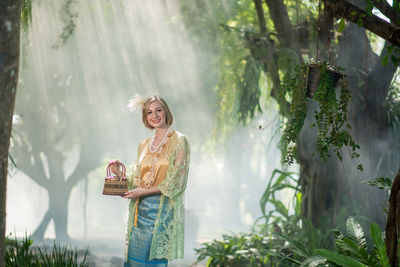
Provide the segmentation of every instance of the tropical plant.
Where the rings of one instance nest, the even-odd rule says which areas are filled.
[[[390,191],[391,190],[393,181],[388,177],[378,177],[371,181],[368,181],[366,180],[362,182],[368,182],[366,183],[370,186],[374,186],[384,190]]]
[[[290,184],[297,181],[297,175],[288,171],[275,170],[272,175],[260,202],[263,215],[260,219],[266,219],[261,224],[257,221],[251,232],[238,234],[223,235],[222,240],[214,240],[210,242],[203,243],[201,247],[195,250],[198,255],[197,261],[207,259],[207,266],[344,266],[348,267],[359,266],[390,266],[386,253],[386,247],[379,226],[373,221],[370,225],[370,239],[367,238],[361,225],[354,217],[350,217],[346,220],[342,217],[338,219],[339,223],[333,222],[337,229],[332,229],[332,223],[328,220],[320,222],[318,228],[314,227],[310,219],[302,217],[300,212],[301,202],[301,193]],[[284,189],[291,189],[294,193],[291,215],[288,207],[278,200],[277,194]],[[389,182],[385,180],[379,179],[370,183],[386,187]],[[343,235],[339,229],[346,229],[347,236]],[[342,228],[339,222],[345,222]],[[346,211],[337,213],[345,215]]]
[[[347,229],[348,237],[346,237],[339,231],[334,231],[335,235],[335,243],[336,253],[325,249],[316,249],[314,256],[309,258],[303,262],[302,266],[316,266],[320,263],[330,263],[335,265],[333,266],[356,267],[370,266],[373,267],[388,267],[390,266],[388,258],[386,254],[386,248],[385,243],[382,237],[382,233],[379,227],[376,223],[371,223],[370,230],[373,246],[372,248],[368,248],[364,232],[361,226],[354,217],[350,217],[347,221]]]
[[[373,246],[369,248],[367,242],[364,232],[360,224],[354,217],[349,217],[346,222],[347,234],[347,238],[338,230],[327,231],[324,235],[317,229],[313,227],[310,221],[306,221],[306,225],[297,228],[297,232],[289,235],[282,233],[270,233],[266,235],[253,233],[234,235],[224,235],[222,241],[216,240],[206,243],[202,243],[203,247],[196,250],[198,257],[198,262],[208,257],[207,266],[325,266],[362,267],[368,266],[377,267],[389,267],[390,265],[386,253],[386,247],[379,226],[375,223],[371,223],[370,230]],[[332,240],[329,238],[334,235],[335,252],[333,251]]]
[[[330,156],[329,149],[331,146],[339,159],[343,159],[341,148],[347,146],[352,149],[352,158],[358,158],[359,154],[356,150],[360,148],[354,141],[349,131],[351,127],[347,120],[347,108],[348,104],[351,99],[351,93],[345,76],[337,71],[326,62],[315,61],[311,59],[309,61],[295,68],[291,75],[287,75],[283,81],[282,90],[283,95],[280,99],[291,98],[289,118],[283,133],[281,141],[281,145],[284,162],[291,164],[296,157],[297,143],[298,137],[303,126],[307,113],[308,96],[318,103],[318,108],[313,115],[314,120],[310,127],[316,127],[318,130],[317,135],[316,148],[321,158],[325,160]],[[339,85],[339,98],[336,94],[336,83],[331,76],[336,74]],[[312,84],[315,83],[315,92],[310,92]],[[316,70],[317,77],[311,77],[313,73],[312,69]],[[357,167],[362,170],[362,164]],[[313,82],[317,78],[317,83]]]
[[[208,257],[207,266],[262,266],[268,262],[269,256],[266,252],[266,246],[269,241],[267,237],[252,233],[241,234],[223,235],[221,240],[214,240],[211,242],[203,243],[201,248],[195,250],[198,255],[197,261],[200,261]]]
[[[301,216],[301,194],[293,184],[297,184],[297,177],[296,173],[279,170],[274,170],[261,200],[260,204],[263,215],[257,220],[251,232],[247,233],[237,234],[223,235],[222,240],[214,240],[210,242],[203,243],[200,248],[195,250],[198,255],[197,261],[201,261],[207,258],[207,266],[296,266],[300,265],[302,261],[312,256],[314,248],[333,248],[330,244],[332,243],[331,232],[327,231],[324,232],[314,227],[311,221]],[[278,199],[278,194],[284,190],[289,190],[293,190],[293,196],[292,203],[288,206]]]

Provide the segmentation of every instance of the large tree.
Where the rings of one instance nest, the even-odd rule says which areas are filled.
[[[88,178],[89,173],[94,170],[103,163],[103,151],[112,151],[111,145],[118,137],[110,131],[117,126],[111,117],[99,119],[98,115],[100,110],[105,111],[103,99],[109,97],[108,93],[103,94],[104,98],[99,96],[93,101],[93,94],[85,80],[82,58],[75,55],[80,47],[77,39],[73,34],[76,14],[71,11],[71,1],[67,0],[63,4],[57,3],[51,3],[43,12],[47,17],[47,21],[54,25],[59,21],[60,17],[50,15],[53,11],[61,8],[61,18],[65,24],[59,40],[52,46],[55,40],[48,37],[60,30],[56,27],[45,26],[50,35],[42,34],[39,39],[34,37],[39,35],[41,25],[37,25],[36,31],[24,38],[33,49],[26,49],[24,54],[26,62],[20,73],[19,94],[17,100],[15,112],[17,119],[14,126],[14,133],[11,152],[15,161],[18,171],[21,171],[47,192],[49,201],[48,207],[41,221],[33,233],[32,238],[39,241],[43,240],[46,231],[50,222],[54,222],[56,239],[62,241],[69,241],[68,226],[68,214],[70,196],[73,188],[81,181]],[[68,165],[72,157],[78,161],[75,165]],[[43,54],[41,49],[46,48],[50,49]],[[101,138],[109,142],[102,143]]]
[[[313,154],[316,149],[314,130],[305,126],[299,138],[298,160],[300,164],[300,181],[303,193],[302,213],[312,219],[313,223],[317,226],[322,215],[330,213],[333,219],[338,215],[343,207],[350,209],[349,213],[369,216],[383,225],[384,221],[381,215],[370,211],[381,209],[379,199],[383,199],[355,193],[359,187],[360,178],[366,179],[376,175],[390,176],[398,167],[393,159],[393,155],[397,156],[400,152],[396,143],[397,137],[388,134],[394,125],[387,119],[387,109],[384,104],[390,88],[391,83],[397,68],[391,63],[383,66],[382,61],[387,52],[386,46],[377,56],[373,51],[365,29],[352,23],[347,26],[338,40],[337,47],[332,41],[334,37],[334,21],[335,15],[350,18],[357,12],[364,12],[366,16],[357,16],[364,18],[360,24],[369,29],[374,28],[376,33],[398,45],[396,40],[398,33],[398,22],[388,23],[364,11],[363,1],[359,1],[359,8],[345,1],[326,1],[325,6],[319,6],[319,15],[316,19],[318,39],[314,41],[320,44],[320,59],[328,61],[333,56],[331,50],[336,51],[336,63],[344,69],[349,78],[349,86],[352,91],[352,100],[349,115],[353,135],[362,148],[362,159],[369,168],[367,173],[354,173],[348,164],[344,164],[335,157],[329,158],[327,162],[317,158]],[[302,51],[292,43],[301,43],[300,36],[296,34],[295,28],[289,19],[288,8],[279,0],[266,0],[269,15],[273,23],[277,37],[277,45],[290,48],[300,55]],[[278,68],[274,69],[268,68],[268,74],[277,76]],[[253,0],[258,11],[261,1]],[[261,26],[263,18],[260,10],[258,16]],[[393,29],[387,36],[382,33],[390,31],[385,28]],[[274,61],[273,57],[266,57],[266,61]],[[376,167],[381,160],[380,170]],[[367,23],[372,17],[376,20]],[[378,22],[383,24],[377,27]],[[355,164],[349,164],[354,168]]]
[[[282,81],[286,74],[291,72],[296,64],[301,64],[304,58],[315,57],[318,49],[318,59],[334,63],[345,69],[352,95],[348,116],[352,129],[351,133],[356,141],[361,147],[361,160],[364,164],[365,172],[358,172],[355,167],[360,163],[351,159],[347,154],[342,162],[333,155],[325,161],[313,155],[316,150],[316,131],[308,127],[315,105],[310,101],[306,123],[298,139],[298,162],[300,166],[300,182],[302,193],[302,212],[318,227],[324,214],[330,216],[332,224],[342,214],[352,214],[365,216],[378,221],[382,227],[384,223],[380,205],[384,198],[359,182],[364,179],[370,179],[380,176],[393,177],[397,170],[400,151],[398,136],[394,132],[400,129],[394,118],[399,115],[389,107],[396,101],[391,84],[397,68],[390,60],[386,65],[381,63],[394,54],[388,55],[388,51],[396,50],[399,43],[398,2],[394,1],[393,6],[388,5],[385,1],[314,1],[250,0],[232,3],[214,4],[213,8],[226,11],[218,18],[225,32],[218,36],[220,51],[218,92],[219,98],[217,121],[220,133],[227,129],[234,129],[234,118],[246,124],[257,115],[265,102],[264,96],[269,93],[271,98],[278,102],[283,124],[290,115],[287,111],[291,99],[279,99]],[[372,49],[377,38],[370,30],[387,41],[383,49],[377,52]],[[391,20],[383,20],[375,15],[371,8],[375,6]],[[345,19],[339,23],[344,30],[339,35],[336,22]],[[216,10],[210,14],[219,14]],[[207,20],[203,20],[203,24],[208,24]],[[392,62],[396,62],[396,54]],[[359,193],[361,187],[363,194]]]
[[[17,168],[46,190],[49,198],[49,206],[41,222],[31,237],[35,240],[43,240],[45,232],[50,221],[54,221],[56,239],[67,242],[69,238],[67,225],[68,219],[68,204],[72,189],[83,179],[87,179],[89,173],[101,164],[101,158],[98,133],[104,133],[106,129],[101,129],[101,121],[95,119],[94,115],[96,107],[91,105],[86,90],[81,90],[69,75],[60,75],[45,83],[45,88],[40,88],[40,82],[37,78],[42,76],[34,70],[30,79],[22,80],[20,87],[21,96],[17,98],[16,113],[19,117],[14,127],[12,152]],[[70,170],[65,163],[68,158],[65,154],[75,148],[78,152],[74,156],[78,159],[78,163]],[[31,107],[38,107],[36,110]]]
[[[6,0],[0,2],[0,65],[0,123],[1,127],[0,142],[0,159],[1,157],[0,167],[1,171],[0,176],[1,185],[0,204],[0,214],[2,219],[0,223],[0,266],[4,266],[6,215],[6,201],[8,166],[9,152],[11,133],[13,122],[13,117],[20,71],[20,41],[21,29],[23,29],[22,33],[26,36],[29,25],[32,19],[32,4],[31,0],[22,0],[10,1]],[[72,1],[66,0],[60,16],[67,13],[68,19],[58,42],[58,46],[65,43],[74,30],[72,18],[74,17],[70,12],[69,7]],[[77,180],[76,176],[82,175],[82,168],[78,168],[72,175],[74,178],[69,180],[67,189],[71,184],[76,184]],[[40,181],[44,182],[45,176],[41,177],[37,177]],[[22,155],[26,156],[27,151],[23,151]],[[67,195],[71,192],[67,190]],[[58,211],[62,213],[65,211]]]

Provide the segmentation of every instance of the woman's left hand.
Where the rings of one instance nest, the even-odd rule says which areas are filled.
[[[138,188],[131,190],[125,193],[122,197],[124,198],[133,199],[142,197],[146,195],[146,189],[141,188]]]

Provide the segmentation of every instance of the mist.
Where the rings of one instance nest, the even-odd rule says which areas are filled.
[[[274,122],[265,130],[258,130],[258,123],[267,124],[274,119],[277,109],[272,107],[247,127],[237,126],[222,146],[212,141],[217,102],[217,96],[214,88],[218,75],[204,77],[213,67],[218,53],[196,45],[186,29],[178,1],[83,1],[60,3],[56,1],[41,0],[33,3],[32,24],[27,32],[22,33],[22,50],[20,78],[17,99],[11,153],[17,165],[10,169],[7,198],[7,232],[20,237],[33,234],[43,222],[50,205],[49,192],[60,193],[63,189],[54,185],[71,177],[78,177],[69,195],[67,206],[67,236],[57,238],[53,220],[43,224],[43,241],[56,239],[75,242],[78,246],[87,247],[100,257],[122,257],[123,252],[127,201],[118,197],[102,196],[102,190],[108,158],[116,158],[128,165],[135,161],[138,142],[153,134],[142,124],[140,111],[129,112],[126,107],[130,98],[137,94],[144,96],[158,94],[167,101],[174,116],[173,128],[188,136],[192,147],[189,177],[186,193],[186,229],[185,259],[195,261],[194,250],[201,243],[220,237],[223,233],[247,231],[261,214],[258,201],[273,170],[280,167],[280,153],[276,145],[280,138],[274,135],[280,123]],[[73,33],[66,39],[60,34],[68,32],[67,26],[74,27]],[[58,16],[63,8],[69,8],[68,16]],[[33,165],[41,166],[42,172],[33,170]],[[39,182],[31,177],[41,177]],[[48,191],[41,184],[48,184]],[[81,171],[87,165],[87,172]]]

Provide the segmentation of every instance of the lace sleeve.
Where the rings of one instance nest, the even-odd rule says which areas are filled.
[[[168,197],[173,199],[182,194],[186,188],[190,159],[190,145],[186,136],[182,136],[176,142],[174,150],[169,157],[169,165],[166,177],[164,181],[157,186],[163,194]]]

